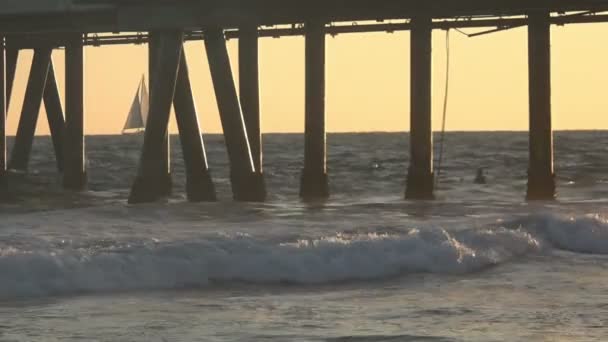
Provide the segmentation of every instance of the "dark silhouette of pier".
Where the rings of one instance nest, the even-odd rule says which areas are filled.
[[[154,201],[171,193],[171,173],[169,159],[168,124],[171,106],[174,106],[186,168],[187,198],[192,201],[214,201],[216,197],[198,121],[183,44],[184,40],[203,40],[205,46],[230,163],[230,177],[234,199],[241,201],[263,201],[266,197],[260,124],[258,42],[261,37],[305,35],[305,147],[300,194],[305,201],[329,197],[329,179],[326,164],[325,95],[325,40],[327,35],[366,32],[411,31],[411,119],[410,164],[407,173],[405,197],[409,199],[434,199],[434,178],[431,121],[431,39],[434,30],[470,27],[487,27],[483,34],[524,26],[528,28],[529,102],[530,137],[527,199],[546,200],[555,198],[551,112],[550,25],[608,22],[608,0],[172,0],[4,0],[0,6],[0,196],[7,182],[9,169],[26,172],[41,104],[46,107],[59,172],[63,172],[63,184],[66,189],[81,190],[86,188],[87,178],[84,132],[84,46],[99,46],[119,44],[149,44],[150,104],[138,174],[132,187],[129,202],[138,203]],[[8,161],[6,142],[6,118],[19,52],[23,49],[33,49],[34,53],[14,147]],[[62,108],[51,55],[54,49],[65,48],[65,108]],[[235,84],[225,41],[239,38],[239,93]]]

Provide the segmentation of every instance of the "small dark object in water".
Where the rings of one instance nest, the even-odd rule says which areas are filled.
[[[486,184],[486,178],[484,174],[484,170],[483,168],[479,168],[477,171],[477,173],[474,182],[476,184]]]

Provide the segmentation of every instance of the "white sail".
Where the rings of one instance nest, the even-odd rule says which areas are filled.
[[[146,89],[145,82],[144,78],[142,77],[138,88],[134,98],[127,118],[123,130],[123,134],[127,131],[142,131],[145,129],[145,125],[148,113],[148,93]]]

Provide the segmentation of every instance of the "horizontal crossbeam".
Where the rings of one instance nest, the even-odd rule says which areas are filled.
[[[492,30],[483,32],[496,32],[508,29],[527,25],[529,20],[525,17],[496,18],[460,18],[448,20],[435,20],[432,25],[434,29],[493,28]],[[412,29],[409,20],[397,22],[338,23],[326,25],[325,30],[326,34],[334,36],[341,34],[358,33],[406,31]],[[135,34],[117,34],[85,35],[84,44],[88,46],[121,45],[130,44],[146,44],[149,39],[148,33],[139,33]],[[64,47],[64,39],[62,34],[49,34],[45,35],[20,35],[18,39],[10,39],[10,48],[23,49],[29,49],[51,44],[55,47]],[[550,20],[552,24],[559,25],[608,22],[608,14],[584,12],[571,14],[554,16]],[[296,24],[286,27],[262,27],[258,29],[258,37],[278,38],[292,36],[303,36],[305,32],[302,24]],[[189,41],[204,40],[204,34],[202,30],[187,32],[183,38]],[[238,39],[238,29],[230,29],[225,32],[226,39]],[[472,37],[480,33],[472,33]]]
[[[591,11],[596,12],[608,10],[608,0],[220,0],[26,0],[5,0],[0,3],[0,33],[35,33],[68,32],[96,33],[105,32],[139,32],[169,29],[174,30],[193,31],[203,27],[237,28],[243,25],[290,25],[312,20],[324,22],[336,22],[401,19],[422,15],[440,19],[499,17],[524,15],[532,11],[542,10],[553,14],[580,11]]]

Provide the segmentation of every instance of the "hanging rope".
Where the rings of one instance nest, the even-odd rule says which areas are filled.
[[[449,96],[449,85],[450,63],[450,31],[448,28],[446,31],[445,46],[446,55],[445,78],[445,85],[444,96],[443,109],[442,126],[439,145],[440,143],[439,153],[436,170],[435,187],[437,187],[440,179],[442,168],[443,155],[444,149],[445,133],[447,117],[448,102]]]

